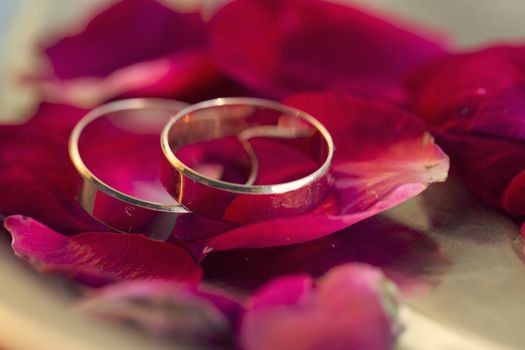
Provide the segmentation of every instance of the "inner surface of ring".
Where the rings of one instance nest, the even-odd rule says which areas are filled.
[[[162,158],[162,153],[158,144],[159,134],[171,116],[179,110],[173,108],[159,107],[148,107],[137,109],[122,109],[108,112],[91,121],[83,130],[78,141],[79,153],[86,167],[100,180],[109,186],[127,195],[132,196],[141,200],[170,205],[178,204],[166,191],[159,180],[159,170]]]
[[[196,169],[181,156],[186,147],[215,140],[228,139],[234,137],[242,143],[250,143],[258,161],[258,175],[254,185],[268,185],[289,182],[309,175],[317,170],[328,158],[329,146],[326,139],[314,125],[297,111],[290,109],[279,110],[275,108],[242,104],[228,104],[206,107],[192,111],[176,120],[168,131],[168,140],[173,154],[187,167],[195,171]],[[198,174],[206,178],[208,176],[197,170]]]

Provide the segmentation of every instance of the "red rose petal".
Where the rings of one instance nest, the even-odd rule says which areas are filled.
[[[193,288],[186,285],[160,281],[133,281],[119,283],[99,289],[89,295],[77,304],[77,308],[84,313],[98,319],[120,322],[128,325],[132,325],[150,334],[173,340],[189,342],[193,345],[223,345],[228,348],[232,346],[234,332],[242,309],[238,303],[216,290],[205,292]]]
[[[90,232],[82,233],[72,236],[64,236],[36,221],[30,218],[16,215],[5,218],[4,225],[13,237],[12,247],[16,255],[26,260],[39,269],[44,270],[67,272],[75,276],[88,285],[94,276],[99,276],[103,279],[126,280],[132,280],[159,279],[194,284],[199,282],[201,277],[201,271],[187,250],[174,244],[151,240],[141,235],[98,232]],[[88,274],[91,278],[87,280],[81,279],[84,274]]]
[[[346,90],[357,94],[399,100],[399,94],[393,90],[402,90],[399,84],[404,75],[425,61],[442,55],[446,52],[441,45],[423,38],[407,30],[354,8],[324,1],[270,0],[237,0],[229,3],[219,10],[210,20],[209,27],[211,49],[220,66],[241,82],[263,93],[278,97],[298,92],[329,89]],[[381,87],[376,89],[371,86]]]
[[[241,343],[246,350],[270,349],[346,349],[350,346],[355,349],[390,349],[394,346],[396,326],[395,312],[396,304],[390,285],[383,277],[380,271],[366,266],[367,265],[343,265],[330,271],[315,284],[306,276],[297,276],[283,277],[270,282],[253,295],[242,322],[241,335]]]
[[[525,201],[523,200],[525,192],[525,163],[520,172],[512,179],[504,192],[501,197],[501,206],[508,212],[513,215],[520,216],[525,215]],[[521,155],[525,150],[523,147],[520,147],[521,152],[519,158],[512,159],[512,164],[516,164],[518,160],[522,165],[525,161]]]
[[[67,143],[71,129],[76,121],[85,114],[86,110],[60,105],[42,104],[34,118],[25,124],[19,125],[0,125],[0,214],[4,215],[21,214],[33,217],[64,232],[75,232],[100,228],[101,226],[88,216],[75,201],[80,177],[70,162],[67,150]]]
[[[242,248],[252,248],[294,244],[314,239],[332,233],[396,205],[424,190],[431,183],[446,180],[448,168],[448,158],[434,142],[431,136],[417,118],[394,107],[349,96],[330,94],[304,94],[286,99],[286,103],[306,111],[320,120],[332,134],[336,149],[333,161],[333,172],[335,184],[331,194],[318,208],[308,214],[287,218],[281,218],[259,222],[230,230],[205,242],[204,252]]]

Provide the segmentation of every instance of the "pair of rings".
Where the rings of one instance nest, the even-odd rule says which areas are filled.
[[[318,205],[327,195],[331,186],[330,166],[334,150],[332,138],[326,128],[316,119],[303,111],[268,100],[249,98],[220,98],[191,105],[171,100],[143,98],[111,102],[94,109],[78,122],[71,134],[69,142],[70,158],[83,179],[79,192],[78,202],[89,214],[102,223],[120,232],[140,233],[159,239],[168,238],[181,215],[192,213],[216,220],[240,224],[306,213]],[[290,141],[294,147],[315,162],[316,168],[298,178],[276,183],[259,183],[260,158],[252,143],[258,139],[266,139]],[[224,147],[222,157],[236,164],[244,164],[241,180],[226,176],[224,168],[202,165],[198,160],[202,152],[194,145],[204,145],[209,152]],[[225,145],[232,140],[238,143],[244,154],[230,153]],[[265,155],[278,158],[280,154]]]

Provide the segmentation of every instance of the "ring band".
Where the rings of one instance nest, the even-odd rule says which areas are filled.
[[[315,208],[327,195],[331,186],[330,168],[334,150],[333,142],[328,130],[317,120],[305,112],[272,101],[252,98],[219,98],[192,105],[179,112],[168,122],[161,135],[161,145],[163,153],[169,163],[162,175],[162,182],[170,194],[185,207],[195,213],[215,219],[242,224],[274,218],[303,214]],[[206,141],[229,136],[237,136],[241,142],[254,137],[303,138],[310,140],[303,150],[315,153],[319,166],[315,171],[302,178],[283,183],[263,185],[242,184],[227,182],[211,178],[190,168],[179,159],[176,154],[182,147],[201,141]]]
[[[142,98],[111,102],[94,109],[78,122],[71,133],[69,141],[69,154],[73,163],[83,180],[79,193],[78,202],[92,217],[117,231],[131,233],[141,233],[157,239],[166,239],[172,232],[178,216],[189,211],[166,195],[166,201],[151,200],[126,193],[116,188],[93,173],[82,155],[81,148],[85,138],[89,139],[89,135],[96,140],[86,140],[103,143],[95,122],[109,122],[112,128],[118,128],[119,135],[134,136],[133,132],[150,133],[155,146],[158,147],[158,136],[166,123],[174,114],[188,105],[184,103],[170,100]],[[118,166],[119,159],[109,159]]]

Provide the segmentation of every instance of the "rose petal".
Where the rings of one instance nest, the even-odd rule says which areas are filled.
[[[453,166],[459,171],[462,181],[467,185],[469,189],[481,198],[488,204],[497,207],[501,207],[511,214],[516,215],[525,215],[525,203],[520,199],[525,192],[525,186],[520,178],[522,173],[525,169],[525,145],[514,141],[481,136],[473,134],[451,134],[443,133],[438,135],[440,143],[451,156],[453,161]]]
[[[349,96],[332,94],[303,94],[287,99],[285,103],[304,110],[319,119],[332,134],[336,149],[333,161],[333,173],[335,184],[331,194],[321,205],[308,214],[293,217],[273,219],[235,228],[217,236],[204,243],[204,254],[212,251],[240,248],[252,248],[294,244],[314,239],[332,233],[389,208],[421,192],[431,183],[446,180],[448,168],[448,158],[434,142],[431,136],[417,118],[394,107]]]
[[[233,346],[233,336],[242,307],[236,302],[222,293],[216,290],[204,292],[182,284],[176,284],[159,281],[135,281],[133,282],[123,282],[99,289],[82,300],[77,305],[78,310],[92,317],[132,325],[145,332],[165,338],[194,345],[220,345],[229,347]]]
[[[79,178],[69,159],[67,148],[67,143],[70,131],[76,121],[85,114],[85,110],[67,106],[59,105],[42,104],[34,118],[25,124],[19,125],[0,125],[0,209],[0,214],[6,215],[19,214],[31,216],[49,225],[66,232],[75,232],[99,228],[101,227],[82,210],[75,200]]]
[[[215,66],[206,53],[199,51],[185,51],[185,52],[149,61],[142,62],[120,68],[104,77],[96,77],[88,76],[65,80],[53,78],[51,79],[35,80],[41,91],[47,101],[65,103],[87,107],[94,106],[113,98],[144,97],[168,97],[191,101],[195,94],[202,95],[201,90],[211,89],[218,85],[225,83],[225,79]]]
[[[211,19],[208,27],[211,49],[220,66],[239,81],[261,92],[277,97],[282,97],[291,93],[335,88],[366,96],[399,99],[399,94],[391,91],[403,89],[399,84],[405,74],[427,60],[443,55],[445,51],[442,46],[387,21],[351,7],[323,1],[271,0],[237,0],[229,3],[220,9]],[[371,86],[382,87],[376,89]]]
[[[218,70],[206,51],[206,40],[204,32],[204,25],[198,13],[179,13],[153,0],[125,0],[117,3],[93,18],[81,32],[61,39],[44,50],[53,67],[54,73],[28,79],[35,82],[46,100],[90,107],[113,98],[154,96],[176,98],[182,100],[197,101],[213,97],[234,94],[250,94],[233,83]]]
[[[477,52],[449,56],[421,68],[412,75],[407,83],[413,98],[413,108],[431,124],[449,128],[459,131],[464,127],[468,128],[469,124],[465,122],[480,102],[488,96],[496,95],[515,84],[520,79],[521,74],[508,58],[512,49],[508,47],[497,47]],[[449,113],[457,113],[458,118],[451,118]]]
[[[394,345],[397,328],[396,317],[396,303],[391,284],[384,279],[380,271],[366,266],[367,265],[343,265],[330,271],[314,285],[311,279],[305,276],[284,277],[270,282],[253,295],[247,311],[242,321],[241,340],[243,347],[248,350],[267,349],[355,349],[391,349]]]
[[[206,280],[217,281],[249,291],[259,287],[272,277],[298,273],[307,273],[315,277],[321,276],[331,268],[345,263],[358,262],[373,265],[382,269],[386,276],[394,281],[404,296],[418,296],[427,292],[440,280],[439,276],[446,272],[450,263],[440,252],[439,246],[425,234],[392,221],[380,215],[376,216],[355,224],[341,231],[325,237],[296,245],[259,249],[241,249],[209,254],[202,263]]]
[[[178,13],[154,0],[123,0],[106,9],[91,20],[81,32],[63,38],[43,49],[53,67],[56,77],[64,80],[88,76],[95,77],[104,77],[123,67],[132,65],[140,62],[147,61],[170,55],[175,52],[202,46],[206,43],[203,23],[198,13]]]
[[[52,271],[68,272],[88,284],[92,281],[93,276],[99,276],[103,279],[126,280],[162,279],[171,281],[186,282],[191,284],[198,283],[201,277],[201,271],[186,249],[174,244],[156,241],[137,234],[126,234],[99,232],[87,232],[68,237],[64,236],[36,221],[30,218],[16,215],[5,218],[4,225],[13,237],[12,247],[16,255],[26,260],[38,269]],[[89,274],[90,280],[82,280],[83,274]]]
[[[410,79],[409,85],[413,93],[413,108],[434,127],[439,142],[451,156],[454,164],[465,184],[488,204],[501,208],[513,215],[525,215],[525,204],[522,199],[525,194],[525,184],[523,177],[525,166],[524,150],[525,134],[525,125],[523,116],[525,112],[525,52],[524,48],[504,47],[494,47],[482,51],[455,55],[423,68]]]

